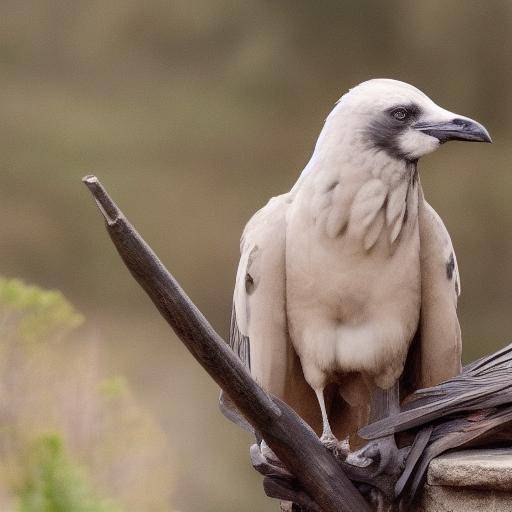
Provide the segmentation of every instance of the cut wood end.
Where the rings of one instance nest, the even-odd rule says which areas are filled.
[[[97,205],[108,224],[111,225],[115,223],[123,215],[115,203],[110,197],[99,180],[95,175],[87,175],[81,180],[86,185],[96,201]]]
[[[82,181],[87,184],[99,183],[99,182],[98,178],[94,175],[86,175],[86,176],[82,178]]]
[[[98,199],[98,197],[101,193],[106,194],[105,190],[99,180],[96,176],[91,174],[86,176],[82,178],[82,182],[86,185],[96,199]]]

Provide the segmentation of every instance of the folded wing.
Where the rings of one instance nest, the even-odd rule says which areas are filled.
[[[241,255],[235,285],[230,335],[230,345],[250,370],[255,379],[265,390],[287,402],[304,419],[315,429],[322,423],[315,396],[303,377],[300,361],[289,340],[286,315],[286,282],[285,259],[286,213],[290,199],[288,193],[271,199],[268,204],[254,215],[245,228],[241,241]],[[221,408],[228,418],[233,420],[229,399],[224,394],[221,398]]]
[[[461,289],[456,257],[450,237],[441,219],[432,207],[425,201],[421,192],[418,218],[420,234],[421,282],[422,289],[420,322],[417,334],[411,347],[403,378],[404,390],[409,393],[421,388],[432,386],[461,373],[461,334],[457,314],[457,299]]]

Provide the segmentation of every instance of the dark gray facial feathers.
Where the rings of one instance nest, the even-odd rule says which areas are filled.
[[[384,151],[390,156],[398,160],[409,160],[405,154],[401,150],[398,140],[399,136],[415,122],[419,117],[421,113],[421,109],[415,104],[409,104],[405,105],[396,105],[387,109],[383,112],[377,114],[375,119],[370,124],[366,132],[369,146]]]

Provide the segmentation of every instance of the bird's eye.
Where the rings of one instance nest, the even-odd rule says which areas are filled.
[[[408,111],[404,108],[397,108],[392,111],[391,115],[397,120],[401,121],[405,120],[408,116],[409,115]]]

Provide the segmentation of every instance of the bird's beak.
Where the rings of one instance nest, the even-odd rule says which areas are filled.
[[[440,121],[421,121],[412,126],[417,130],[438,139],[440,143],[443,143],[452,140],[466,141],[483,142],[491,143],[492,140],[486,128],[479,123],[471,119],[463,117],[457,117],[452,114],[453,118]]]

